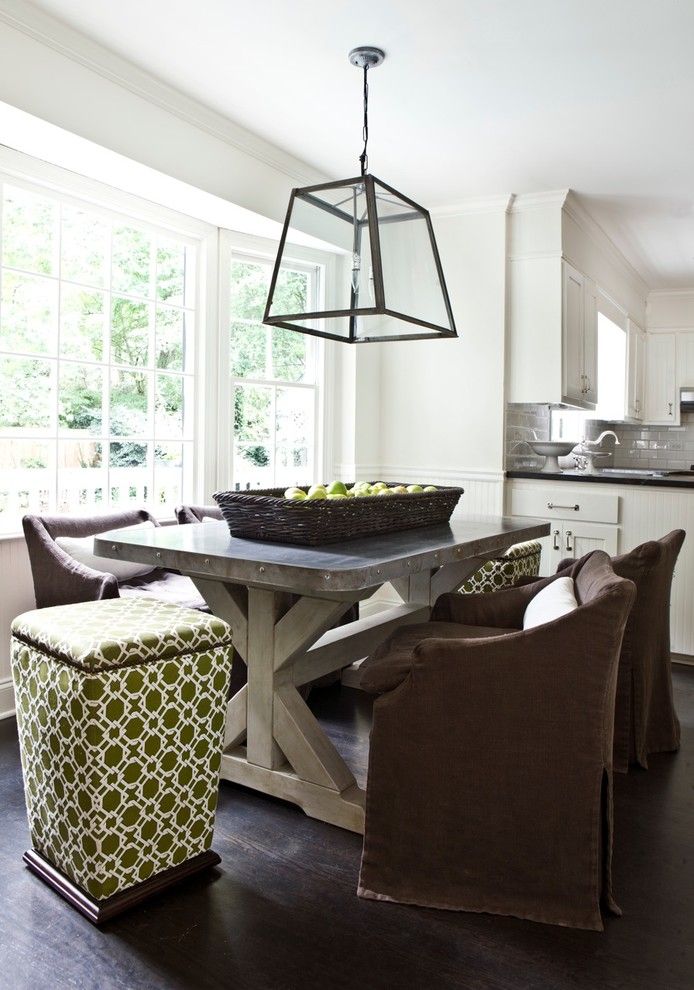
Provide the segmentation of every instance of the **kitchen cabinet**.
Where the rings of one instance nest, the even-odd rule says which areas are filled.
[[[677,386],[677,334],[668,332],[664,333],[656,332],[647,334],[647,348],[645,421],[650,424],[678,425],[680,421],[679,406],[679,392]]]
[[[629,319],[627,334],[627,375],[626,408],[625,413],[627,419],[642,421],[645,414],[645,376],[646,354],[646,336],[643,330]]]
[[[557,563],[565,557],[579,557],[595,549],[602,549],[611,555],[624,553],[649,540],[658,539],[676,527],[681,527],[691,535],[694,531],[694,483],[689,488],[671,488],[667,486],[593,483],[569,480],[554,483],[538,475],[537,480],[513,479],[506,482],[505,510],[508,515],[531,516],[549,520],[551,535],[543,540],[541,571],[543,575],[554,573]],[[691,604],[694,599],[694,541],[688,537],[681,551],[674,574],[670,614],[673,653],[687,657],[694,657],[694,611]]]
[[[677,366],[677,383],[679,388],[694,389],[694,331],[689,330],[677,332],[676,352]]]
[[[572,265],[560,258],[517,258],[511,260],[510,271],[508,358],[508,401],[516,403],[563,404],[590,411],[596,408],[598,396],[597,365],[597,289],[595,283]]]
[[[562,263],[562,401],[588,408],[594,407],[597,401],[597,291],[594,283],[567,262]]]
[[[550,484],[539,481],[528,484],[514,483],[507,495],[507,510],[511,516],[543,518],[551,524],[550,536],[543,540],[542,575],[554,573],[559,562],[564,558],[571,557],[576,559],[593,550],[601,549],[611,555],[617,554],[619,527],[619,497],[612,493],[595,491],[595,486],[586,485]]]
[[[547,551],[545,564],[546,574],[554,573],[560,561],[567,558],[577,559],[595,550],[602,550],[612,556],[617,554],[619,530],[617,526],[573,520],[561,520],[551,519],[552,530],[547,541]]]

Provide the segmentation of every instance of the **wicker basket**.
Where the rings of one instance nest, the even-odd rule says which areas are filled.
[[[277,488],[242,492],[229,491],[216,493],[214,497],[234,537],[286,544],[317,545],[340,542],[397,531],[447,523],[464,489],[456,487],[442,487],[433,492],[427,492],[332,500],[295,501],[284,498],[284,489]]]

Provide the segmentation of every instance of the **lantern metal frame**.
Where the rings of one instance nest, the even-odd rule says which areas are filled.
[[[426,209],[368,172],[368,71],[382,64],[386,52],[373,46],[360,46],[351,50],[348,56],[350,63],[363,71],[363,92],[364,108],[363,131],[364,148],[360,156],[361,176],[292,189],[271,281],[263,321],[265,325],[275,326],[345,343],[386,342],[400,340],[457,338],[457,332],[430,215]],[[277,282],[280,273],[294,205],[297,199],[347,222],[354,231],[354,256],[360,255],[361,232],[368,227],[374,306],[358,306],[358,290],[352,282],[349,308],[270,315]],[[384,282],[380,236],[380,225],[414,219],[423,219],[426,223],[440,290],[449,325],[444,326],[393,310],[387,304]],[[363,183],[367,215],[360,219],[315,195],[322,191],[350,187],[354,189]],[[387,316],[430,331],[419,333],[357,335],[357,319],[370,316]],[[376,185],[412,209],[412,214],[380,215],[378,211]],[[347,336],[300,325],[302,321],[321,321],[336,318],[349,318],[349,332]]]
[[[263,323],[346,343],[381,342],[458,337],[430,215],[425,208],[376,177],[368,173],[360,176],[293,189],[291,195],[270,285]],[[293,314],[270,315],[275,289],[280,272],[294,204],[297,197],[358,228],[358,233],[368,226],[373,277],[374,305],[367,307],[354,306],[356,301],[354,287],[350,294],[350,307]],[[403,222],[403,215],[379,216],[376,197],[376,184],[412,208],[412,219],[425,219],[441,293],[449,322],[447,327],[401,313],[387,306],[383,275],[379,226],[384,223]],[[364,183],[367,217],[359,221],[345,211],[322,200],[312,194],[325,190],[351,187]],[[361,316],[388,316],[435,332],[357,336],[357,319]],[[349,335],[345,336],[298,325],[299,321],[341,318],[349,318]]]

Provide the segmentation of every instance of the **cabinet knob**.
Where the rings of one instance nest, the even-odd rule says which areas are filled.
[[[671,402],[668,403],[669,413],[668,413],[671,417],[673,414],[673,403]]]

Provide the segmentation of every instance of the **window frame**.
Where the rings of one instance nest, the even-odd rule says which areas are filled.
[[[221,228],[219,250],[219,326],[220,330],[217,390],[218,394],[218,435],[216,488],[227,488],[234,484],[232,398],[236,381],[252,385],[282,387],[284,381],[272,379],[249,379],[237,378],[231,374],[230,334],[231,266],[234,260],[257,262],[274,265],[278,246],[276,241]],[[326,469],[332,464],[332,404],[326,401],[326,394],[333,394],[334,370],[334,343],[315,337],[310,337],[316,349],[315,383],[286,383],[289,387],[315,389],[314,471],[311,484],[323,480]],[[328,253],[294,245],[290,256],[300,269],[312,270],[317,278],[316,293],[320,306],[324,305],[329,286],[333,285],[337,258]]]
[[[192,465],[190,479],[190,497],[197,502],[203,492],[210,491],[211,460],[205,438],[213,431],[216,409],[208,388],[210,352],[216,345],[218,317],[218,298],[216,293],[219,228],[152,203],[133,195],[6,148],[0,148],[0,184],[8,184],[113,222],[139,227],[151,234],[174,238],[196,249],[195,298],[194,307],[184,307],[193,311],[194,329],[192,366],[183,373],[183,382],[188,374],[193,385],[192,424],[184,439],[191,442]],[[59,443],[71,440],[70,436],[58,428],[57,413],[59,398],[57,378],[62,358],[57,348],[55,355],[31,354],[27,357],[52,361],[56,378],[56,409],[51,410],[51,426],[43,432],[38,428],[32,436],[37,442],[45,441],[53,446],[55,456],[53,486],[53,497],[57,499],[59,492]],[[102,362],[62,359],[76,365],[97,365],[109,379],[113,369],[121,367],[107,355]],[[55,281],[59,287],[65,283],[80,285],[72,280],[62,280],[59,266],[56,273],[46,277]],[[18,528],[0,532],[0,540],[15,539],[21,534]],[[156,391],[156,355],[152,354],[153,365],[143,370],[152,375],[153,386]],[[167,508],[166,514],[159,514],[151,501],[148,507],[162,522],[171,519]],[[107,291],[109,298],[120,293],[112,293],[110,280],[105,290],[87,287],[93,291]],[[157,305],[156,287],[152,299],[147,298],[147,305]],[[149,409],[153,437],[155,409]],[[161,437],[161,443],[175,443],[179,441]],[[103,505],[104,512],[110,507],[108,498]],[[97,443],[103,440],[102,436],[94,438]],[[22,357],[24,352],[16,352],[17,357]],[[58,511],[54,504],[49,511]],[[144,443],[151,443],[149,435]]]

